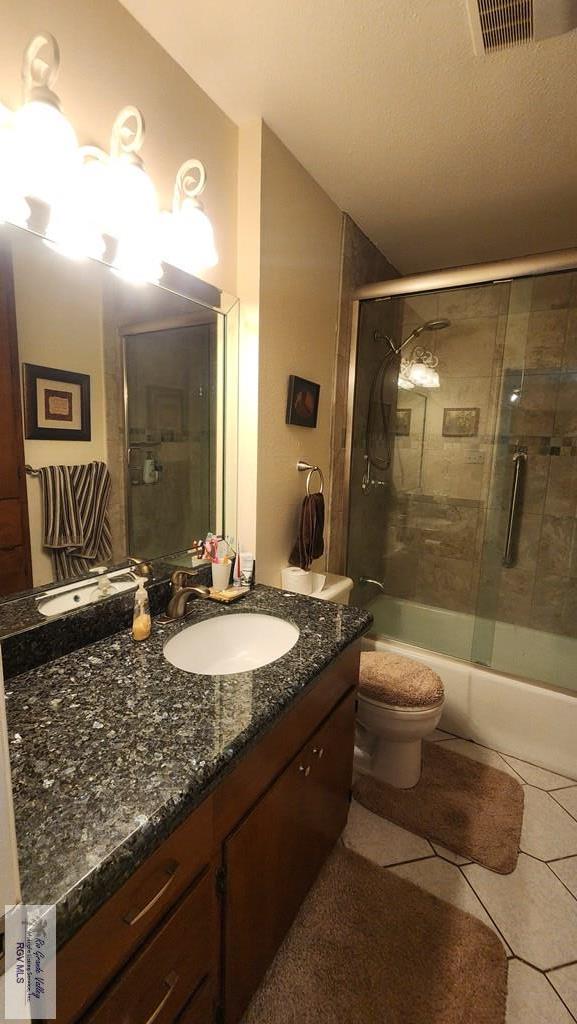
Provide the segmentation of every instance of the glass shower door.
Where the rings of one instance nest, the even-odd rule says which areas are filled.
[[[564,273],[512,282],[505,335],[492,471],[487,504],[486,521],[472,659],[500,671],[566,688],[577,687],[576,649],[577,629],[577,316],[576,274]]]

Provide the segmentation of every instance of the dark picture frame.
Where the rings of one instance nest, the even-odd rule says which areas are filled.
[[[480,408],[476,407],[469,408],[445,408],[443,412],[443,420],[442,435],[448,437],[473,437],[478,435],[480,416]]]
[[[32,364],[23,363],[23,374],[25,434],[26,439],[77,441],[91,441],[90,375]],[[39,421],[39,403],[42,410],[42,419]],[[71,423],[68,427],[63,426],[66,422]]]
[[[311,428],[315,428],[317,424],[320,389],[321,385],[295,375],[289,376],[286,416],[286,424]]]
[[[398,437],[410,436],[411,430],[412,409],[408,408],[397,408],[396,412],[395,433]]]

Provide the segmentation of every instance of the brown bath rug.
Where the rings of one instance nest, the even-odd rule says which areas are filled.
[[[507,957],[502,943],[488,927],[469,914],[429,894],[409,882],[347,850],[337,846],[307,898],[243,1020],[243,1024],[505,1024]]]
[[[359,777],[354,788],[355,799],[367,809],[415,833],[435,842],[498,873],[507,874],[514,870],[517,863],[523,816],[524,795],[522,787],[515,779],[503,772],[443,748],[443,744],[424,742],[423,747],[423,771],[419,783],[411,789],[397,789],[366,774]]]

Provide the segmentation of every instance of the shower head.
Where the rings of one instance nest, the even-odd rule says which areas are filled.
[[[436,331],[445,329],[451,326],[451,321],[447,319],[437,320],[429,321],[417,328],[415,332],[415,335],[422,333],[424,331]]]

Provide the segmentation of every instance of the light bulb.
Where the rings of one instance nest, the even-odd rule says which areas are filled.
[[[70,190],[65,194],[61,194],[52,207],[50,220],[46,230],[47,244],[65,256],[75,259],[101,259],[105,250],[103,228],[105,223],[108,195],[108,172],[105,154],[95,148],[86,147],[79,152],[82,158],[70,183]]]
[[[70,179],[76,168],[78,149],[76,137],[72,126],[54,104],[40,100],[30,100],[15,113],[13,122],[14,138],[14,158],[21,196],[30,196],[52,205],[58,195],[68,189]]]
[[[438,372],[433,368],[418,360],[411,365],[409,372],[409,378],[415,386],[431,389],[440,388],[440,381]]]
[[[120,278],[132,284],[137,285],[148,283],[158,283],[163,273],[163,267],[155,243],[154,235],[145,236],[139,234],[123,237],[119,240],[113,265],[113,271]]]

